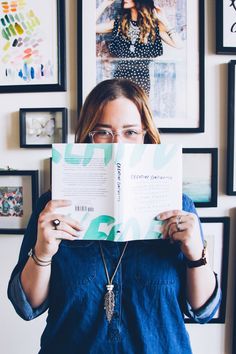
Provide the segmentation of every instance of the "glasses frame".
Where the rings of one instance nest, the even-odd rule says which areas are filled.
[[[97,132],[104,131],[105,131],[111,134],[112,139],[111,142],[112,144],[114,141],[114,139],[116,135],[122,137],[121,133],[124,131],[128,130],[132,130],[132,128],[125,128],[119,129],[115,131],[107,129],[103,128],[105,129],[97,130],[93,130],[88,134],[90,139],[92,143],[96,143],[94,141],[94,136]],[[140,128],[140,136],[141,134],[143,138],[144,137],[147,131],[143,129]],[[134,128],[133,130],[135,130]]]

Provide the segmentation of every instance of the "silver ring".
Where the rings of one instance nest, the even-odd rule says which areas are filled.
[[[180,229],[179,224],[181,224],[182,217],[179,215],[177,215],[176,220],[176,228],[179,233],[181,231],[181,227]]]
[[[60,220],[59,219],[55,219],[53,220],[52,221],[52,225],[54,226],[54,230],[59,230],[57,229],[60,224]]]

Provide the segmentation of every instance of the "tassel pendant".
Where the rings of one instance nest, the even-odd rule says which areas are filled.
[[[114,286],[113,284],[108,284],[107,286],[106,284],[107,291],[104,298],[104,307],[106,314],[106,315],[108,322],[110,322],[113,316],[115,305],[115,298],[113,290]]]

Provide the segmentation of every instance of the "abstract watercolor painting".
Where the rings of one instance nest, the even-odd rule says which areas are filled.
[[[38,170],[0,170],[0,234],[24,234],[27,225],[32,211],[35,207],[38,196],[39,189],[38,182]]]
[[[104,25],[117,18],[122,16],[122,0],[116,0],[112,1],[105,7],[104,3],[109,3],[102,0],[87,1],[83,0],[78,7],[78,19],[82,17],[87,21],[79,21],[80,26],[78,29],[80,53],[82,53],[82,67],[79,73],[79,81],[82,76],[82,86],[78,93],[82,96],[82,102],[88,93],[95,84],[105,79],[117,77],[117,73],[126,72],[122,77],[132,78],[132,72],[136,71],[133,81],[141,81],[138,77],[145,75],[150,76],[150,87],[147,91],[148,93],[155,122],[158,128],[163,132],[199,132],[204,131],[204,30],[204,0],[155,0],[154,4],[163,10],[171,29],[176,33],[178,38],[176,47],[166,44],[162,39],[163,53],[158,56],[154,57],[149,53],[144,56],[136,55],[129,56],[126,52],[124,56],[114,54],[111,49],[115,36],[109,32],[102,29]],[[138,70],[141,64],[145,69],[145,74]],[[89,76],[84,73],[90,72]]]
[[[10,86],[9,92],[32,90],[39,91],[44,90],[49,91],[51,85],[60,89],[63,85],[60,65],[63,45],[63,26],[64,20],[59,20],[57,15],[59,11],[63,6],[63,1],[50,0],[39,5],[37,0],[11,0],[7,1],[0,1],[0,92],[8,92],[7,88]],[[59,38],[61,39],[60,46],[58,42]]]

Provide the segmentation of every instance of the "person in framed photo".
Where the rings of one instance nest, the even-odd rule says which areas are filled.
[[[150,90],[150,79],[149,66],[152,58],[155,58],[163,54],[163,48],[162,41],[171,46],[176,47],[180,46],[180,40],[175,29],[171,27],[162,9],[152,0],[121,0],[122,15],[103,23],[97,23],[96,28],[97,34],[101,34],[112,33],[112,37],[108,48],[112,57],[119,58],[115,66],[114,75],[115,78],[127,78],[139,84],[146,92],[149,96]],[[103,12],[115,2],[115,0],[103,0],[97,9],[97,22]]]
[[[136,353],[150,354],[154,351],[160,354],[188,354],[192,353],[188,334],[184,322],[184,314],[201,323],[209,322],[219,307],[221,295],[217,279],[208,262],[199,220],[193,202],[184,194],[183,199],[182,210],[169,210],[157,216],[163,223],[163,240],[141,240],[129,242],[93,241],[79,239],[80,222],[58,212],[58,208],[71,204],[69,200],[51,200],[50,190],[40,198],[28,226],[22,245],[18,262],[12,274],[8,289],[8,295],[18,314],[26,320],[31,320],[48,310],[47,324],[41,339],[41,347],[40,354],[78,354],[97,353],[106,354],[115,353],[119,354]],[[111,79],[99,83],[88,96],[81,110],[75,137],[75,143],[115,143],[160,144],[160,136],[153,121],[146,94],[137,84],[125,79]]]

